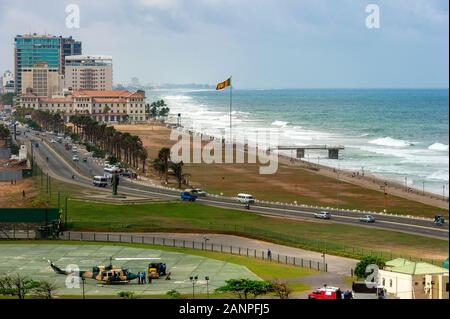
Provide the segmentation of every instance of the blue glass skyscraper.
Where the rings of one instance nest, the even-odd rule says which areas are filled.
[[[82,47],[80,41],[75,41],[72,37],[66,38],[48,35],[27,34],[29,35],[17,35],[15,38],[15,92],[21,92],[22,86],[22,69],[32,67],[39,62],[47,62],[49,68],[58,68],[61,75],[64,74],[64,66],[65,56],[82,54]]]

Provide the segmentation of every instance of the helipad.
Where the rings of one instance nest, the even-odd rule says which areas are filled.
[[[0,275],[18,273],[31,279],[38,280],[45,280],[55,284],[58,288],[56,292],[57,295],[82,296],[82,285],[78,288],[71,288],[66,285],[67,276],[55,274],[50,267],[47,260],[51,260],[63,270],[69,265],[77,265],[80,270],[91,270],[94,265],[109,264],[109,257],[160,257],[162,262],[167,263],[167,271],[171,273],[171,280],[160,279],[153,280],[151,284],[140,285],[135,281],[122,285],[103,285],[93,279],[86,279],[85,284],[85,295],[115,295],[120,291],[133,291],[137,295],[165,295],[167,291],[174,289],[182,293],[192,293],[192,284],[190,280],[190,276],[199,276],[194,288],[196,293],[206,293],[207,288],[205,277],[209,276],[208,288],[210,292],[224,284],[225,280],[235,278],[244,278],[259,279],[256,275],[243,266],[209,258],[162,250],[144,249],[121,246],[39,244],[0,244]],[[113,262],[114,266],[126,268],[135,273],[146,270],[149,261],[141,260]]]

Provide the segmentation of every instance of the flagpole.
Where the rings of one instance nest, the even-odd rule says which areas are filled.
[[[232,76],[230,76],[230,143],[232,143]]]

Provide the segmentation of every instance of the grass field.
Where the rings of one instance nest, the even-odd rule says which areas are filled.
[[[301,221],[267,217],[252,213],[212,207],[194,203],[181,203],[175,202],[128,205],[120,205],[100,203],[82,200],[70,199],[68,203],[68,219],[71,228],[76,230],[121,231],[135,232],[146,231],[214,232],[239,234],[297,247],[321,251],[325,249],[330,253],[343,254],[340,247],[346,246],[346,256],[352,256],[352,247],[356,248],[356,254],[361,247],[369,254],[369,250],[384,252],[388,258],[390,253],[397,255],[407,255],[419,258],[442,259],[448,257],[448,241],[423,237],[404,233],[387,231],[374,228],[353,226],[336,223],[317,221]]]
[[[210,276],[209,289],[213,297],[230,297],[230,295],[220,295],[214,294],[213,290],[222,285],[226,279],[237,278],[246,278],[271,280],[276,279],[286,282],[293,279],[297,282],[289,283],[295,294],[310,289],[309,285],[301,284],[301,277],[317,274],[312,270],[267,262],[250,258],[186,249],[147,245],[135,244],[88,243],[78,243],[62,241],[14,242],[0,242],[0,274],[11,273],[18,273],[36,280],[46,280],[53,283],[58,287],[57,294],[61,296],[80,296],[81,289],[70,289],[65,286],[65,276],[55,274],[48,266],[47,259],[51,259],[58,265],[64,268],[67,264],[78,264],[81,270],[87,270],[95,265],[107,263],[109,256],[118,257],[161,257],[163,261],[167,263],[168,269],[172,274],[172,280],[154,280],[152,285],[139,285],[132,283],[125,286],[103,286],[92,280],[87,280],[85,289],[87,295],[93,297],[114,296],[120,291],[133,291],[138,296],[164,297],[168,290],[175,289],[187,297],[191,297],[192,286],[189,280],[189,276],[198,275],[200,279],[196,286],[197,297],[206,295],[206,282],[202,279],[206,276]],[[147,261],[113,262],[119,267],[125,267],[134,272],[145,270]]]
[[[339,180],[336,176],[325,176],[304,167],[287,165],[280,163],[276,174],[266,175],[259,174],[259,164],[247,164],[185,164],[185,171],[191,175],[189,179],[192,184],[201,187],[211,193],[234,196],[239,192],[250,193],[258,199],[285,202],[292,202],[296,201],[301,204],[327,206],[374,211],[383,211],[385,208],[388,212],[409,215],[414,215],[432,217],[439,213],[448,216],[448,209],[443,209],[395,196],[391,194],[385,198],[383,192],[370,189]],[[169,147],[175,143],[169,139],[170,131],[163,127],[147,125],[120,125],[115,128],[140,136],[144,145],[148,150],[150,158],[155,158],[160,147]],[[150,171],[151,177],[158,179],[159,175]],[[176,182],[171,179],[171,185],[176,187]]]

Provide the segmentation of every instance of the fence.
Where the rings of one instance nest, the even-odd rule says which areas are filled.
[[[154,221],[153,223],[147,222],[144,224],[127,224],[116,222],[104,221],[106,222],[78,221],[70,220],[66,229],[84,231],[93,231],[116,232],[120,231],[131,232],[179,232],[218,233],[231,234],[260,239],[280,244],[328,254],[341,256],[358,259],[367,256],[378,257],[385,261],[391,260],[397,258],[402,258],[413,261],[422,261],[441,266],[442,260],[436,260],[428,259],[407,255],[393,253],[392,251],[383,251],[365,248],[355,245],[344,244],[332,240],[316,239],[312,237],[293,235],[253,227],[234,224],[210,223],[198,226],[186,224],[181,228],[177,228],[171,227],[162,222]]]
[[[323,271],[327,272],[328,268],[327,264],[319,261],[312,260],[296,257],[278,254],[273,254],[269,257],[266,251],[250,248],[233,246],[203,242],[199,242],[187,240],[158,237],[147,235],[124,234],[110,233],[79,232],[66,231],[60,238],[69,240],[92,241],[109,242],[132,243],[157,245],[169,247],[187,248],[213,252],[226,253],[234,255],[249,257],[272,262]]]

